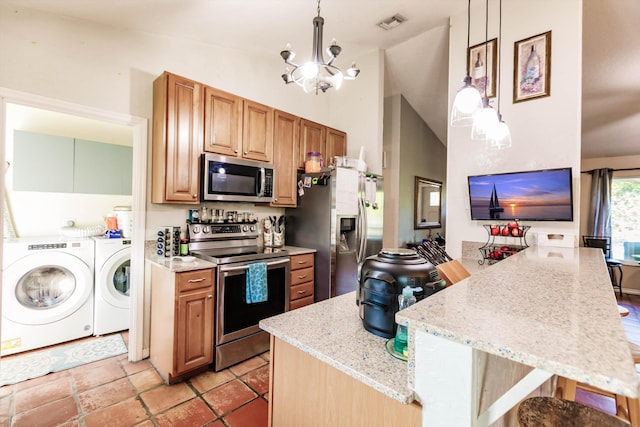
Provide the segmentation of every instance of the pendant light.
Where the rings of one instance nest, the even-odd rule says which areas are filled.
[[[330,58],[326,63],[323,56],[323,30],[324,20],[320,15],[320,0],[317,0],[317,15],[313,20],[313,35],[312,60],[301,65],[290,62],[294,59],[295,54],[288,45],[280,54],[285,63],[289,66],[281,77],[286,84],[294,82],[303,88],[306,93],[313,92],[317,94],[320,89],[323,93],[329,88],[333,87],[337,90],[341,87],[343,80],[352,80],[356,78],[360,71],[354,63],[345,71],[346,75],[338,68],[332,64],[341,52],[341,48],[334,39],[326,51]]]
[[[488,70],[489,66],[488,61],[488,5],[489,1],[486,0],[485,13],[485,74],[484,95],[482,99],[482,108],[476,112],[473,118],[473,123],[471,137],[474,140],[481,140],[486,141],[488,137],[494,130],[494,129],[498,124],[498,119],[496,111],[490,106],[487,94],[488,78]]]
[[[457,93],[453,102],[450,125],[456,127],[470,126],[473,122],[473,114],[482,107],[482,102],[480,94],[476,87],[471,84],[472,80],[470,74],[467,66],[466,74],[463,80],[464,84],[462,88]],[[470,27],[470,6],[471,0],[468,0],[467,41],[467,56],[469,51]]]
[[[509,128],[506,123],[502,120],[502,116],[500,110],[500,76],[501,54],[501,50],[502,38],[501,33],[502,23],[502,0],[499,0],[499,35],[498,58],[498,70],[497,77],[498,81],[497,90],[497,108],[498,124],[488,138],[489,148],[496,149],[503,149],[511,147],[511,136]]]

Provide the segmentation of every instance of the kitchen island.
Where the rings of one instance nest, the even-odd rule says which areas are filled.
[[[523,398],[545,386],[543,393],[551,394],[550,380],[559,375],[631,397],[638,396],[639,384],[601,251],[590,248],[540,248],[532,246],[400,312],[396,318],[409,326],[409,363],[400,362],[385,352],[384,339],[373,336],[362,328],[353,293],[261,321],[260,326],[272,334],[272,392],[270,396],[270,422],[276,427],[295,425],[291,409],[295,409],[310,389],[331,398],[315,401],[320,410],[312,412],[313,417],[296,419],[299,425],[347,425],[339,408],[332,405],[343,400],[358,400],[363,390],[339,387],[320,375],[313,376],[322,366],[334,369],[386,398],[352,410],[359,415],[368,411],[383,411],[380,406],[389,405],[386,412],[405,414],[394,405],[421,411],[421,424],[425,426],[479,426],[493,423],[508,425],[503,416]],[[287,363],[298,366],[295,361],[298,356],[305,362],[314,362],[305,375],[304,364],[289,372]],[[285,361],[279,362],[279,347],[285,348]],[[295,416],[304,417],[307,407],[295,412]],[[318,417],[333,417],[332,423]],[[415,425],[391,422],[388,425]]]

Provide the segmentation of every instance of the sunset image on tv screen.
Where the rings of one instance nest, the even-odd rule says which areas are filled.
[[[471,213],[472,219],[483,220],[495,219],[500,220],[538,220],[573,221],[573,210],[571,172],[571,168],[476,176],[468,176]]]

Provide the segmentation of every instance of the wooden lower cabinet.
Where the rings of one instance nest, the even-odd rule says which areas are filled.
[[[307,253],[309,254],[294,255],[290,257],[290,311],[314,303],[314,253]]]
[[[327,426],[344,427],[386,427],[390,426],[417,427],[422,425],[422,408],[418,403],[404,404],[355,379],[330,365],[271,335],[270,360],[269,420],[268,425],[273,427]]]
[[[152,363],[166,383],[172,383],[205,369],[213,362],[214,284],[214,269],[206,269],[181,272],[172,272],[163,267],[151,265],[151,312],[150,357]]]

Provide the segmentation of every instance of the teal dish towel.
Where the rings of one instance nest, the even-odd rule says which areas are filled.
[[[264,302],[268,300],[267,271],[267,263],[253,263],[249,264],[248,273],[246,281],[246,304]]]

